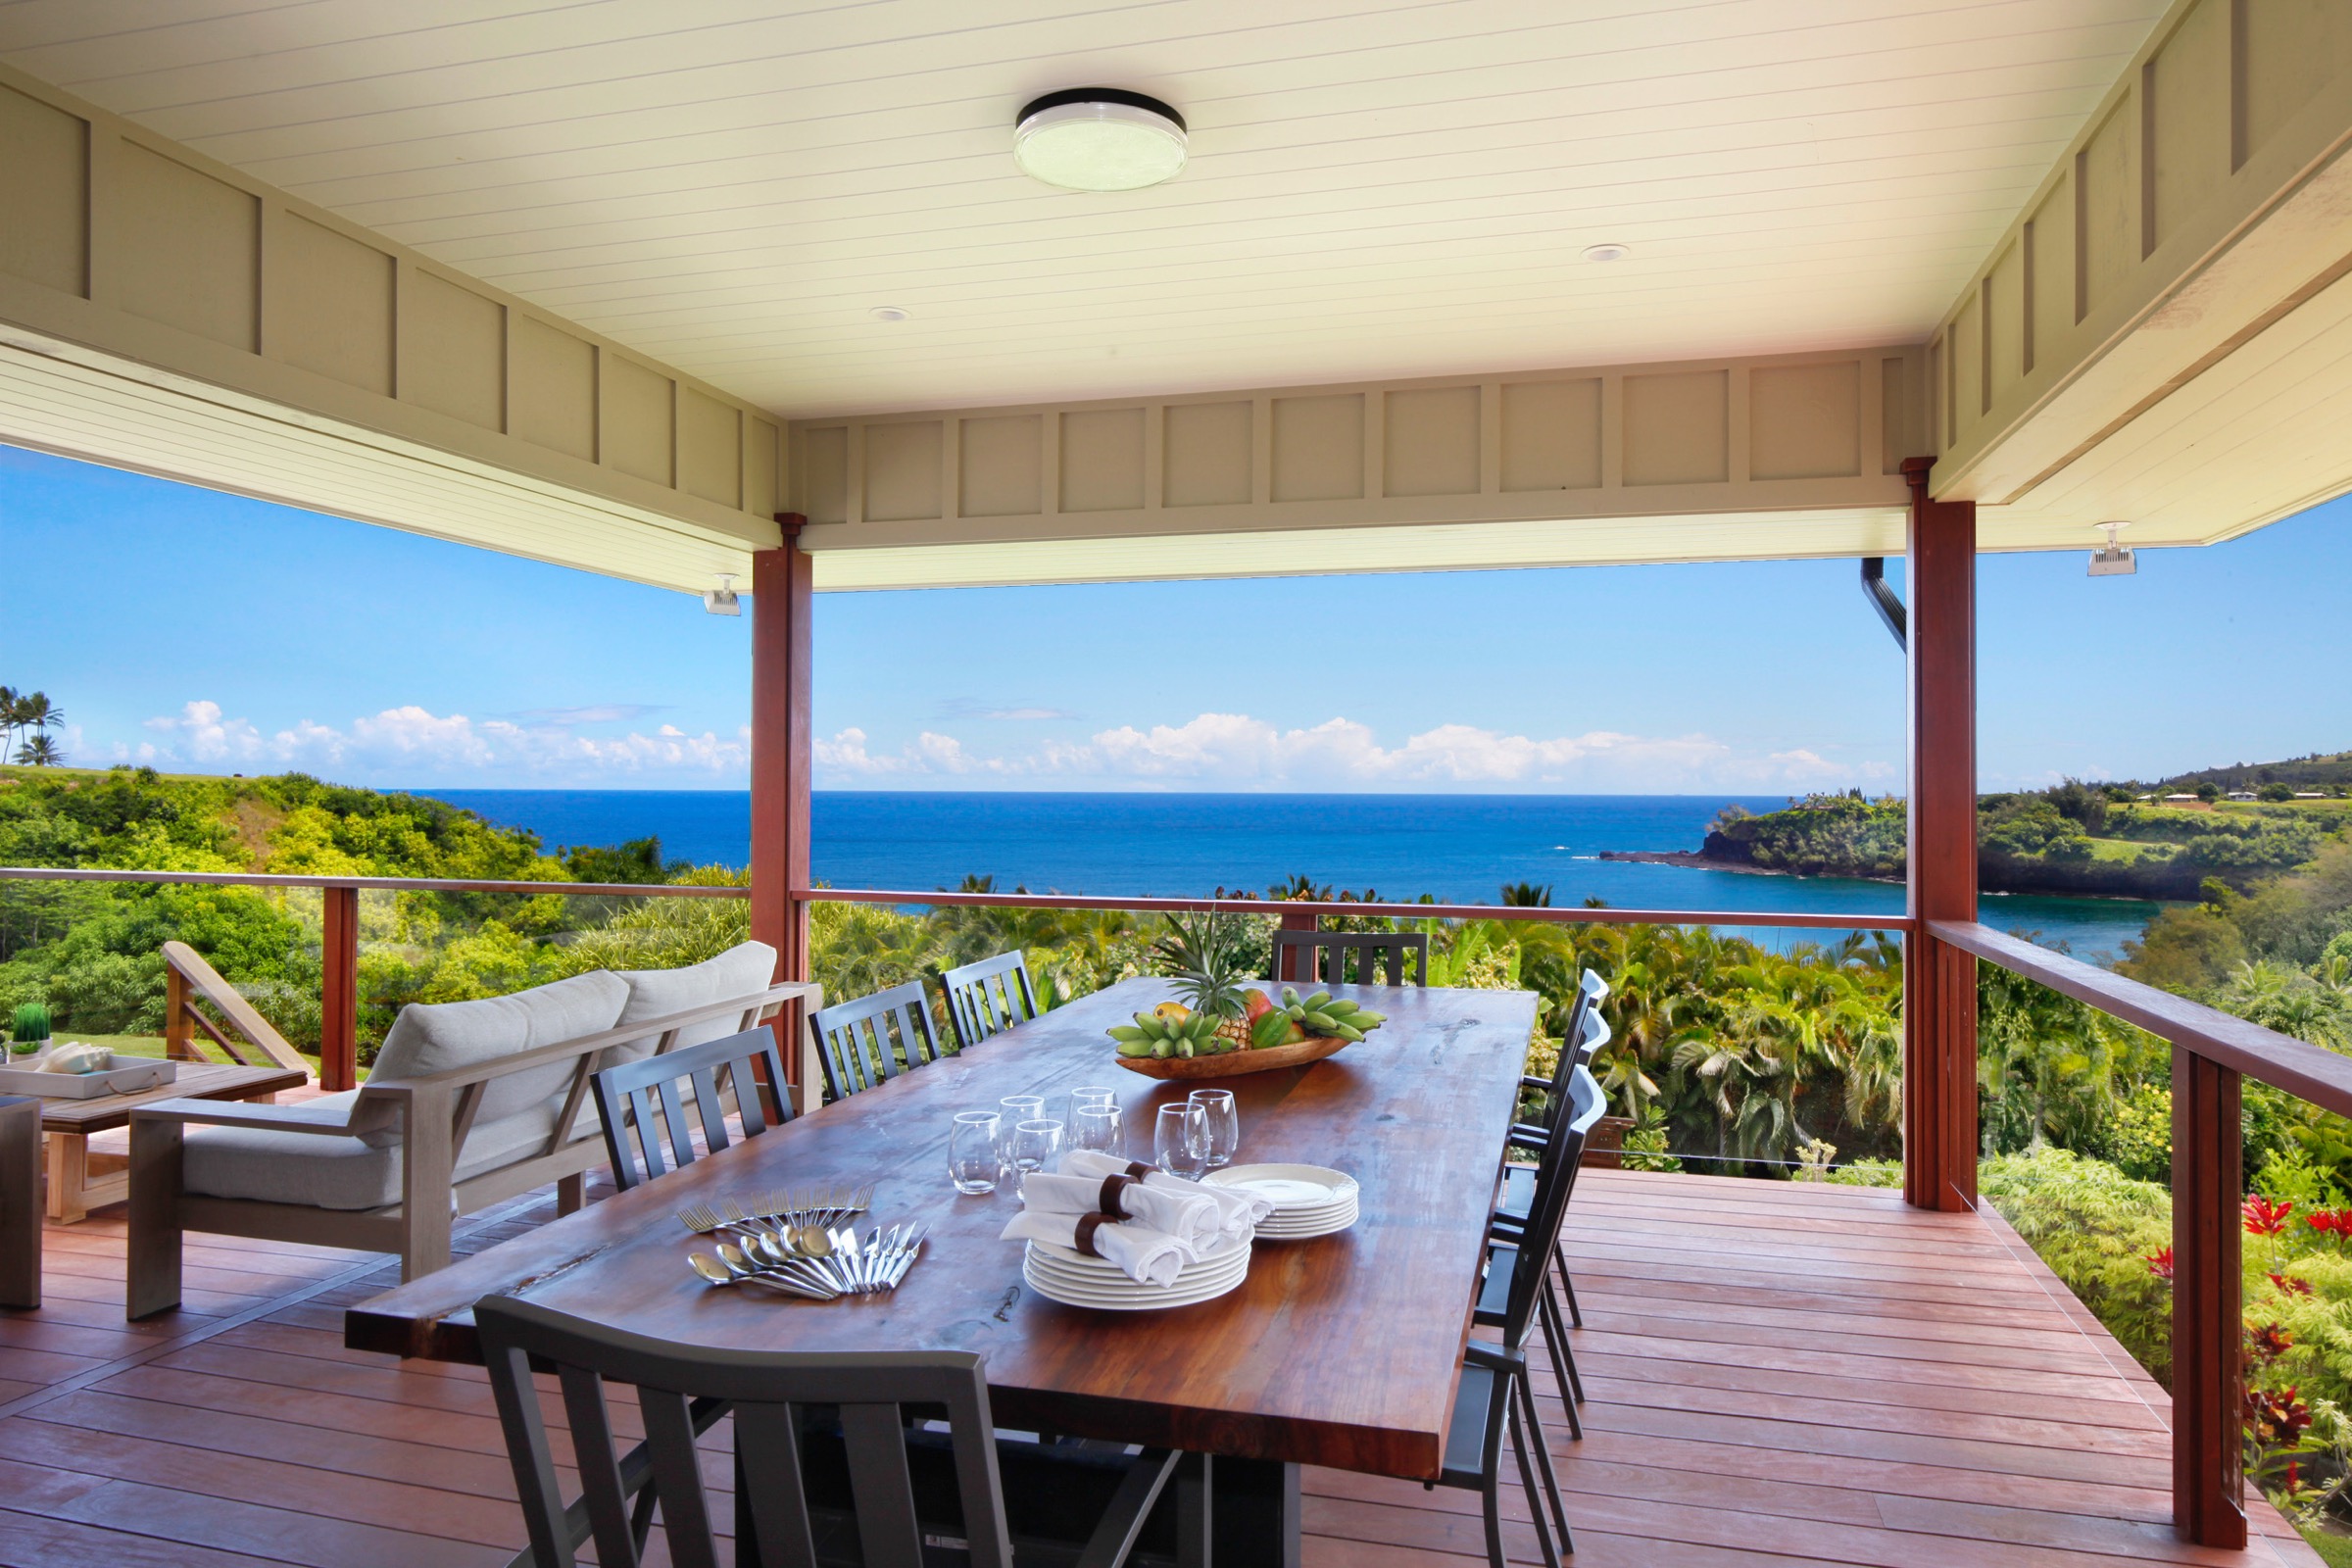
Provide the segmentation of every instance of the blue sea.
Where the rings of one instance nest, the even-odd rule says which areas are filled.
[[[1613,906],[1890,914],[1904,906],[1900,887],[1859,880],[1788,877],[1599,859],[1600,851],[1695,851],[1727,796],[1204,795],[817,792],[812,801],[812,875],[833,887],[925,891],[956,886],[968,874],[995,876],[998,888],[1092,895],[1201,896],[1223,889],[1260,891],[1297,873],[1339,888],[1406,903],[1426,893],[1444,902],[1492,903],[1505,882],[1548,884],[1559,906],[1597,897]],[[666,858],[740,867],[749,860],[749,798],[746,792],[420,790],[503,824],[535,832],[548,847],[610,844],[657,834]],[[2162,906],[2138,901],[1986,895],[1984,922],[2036,935],[2089,958],[2115,957]],[[1779,800],[1752,796],[1740,804],[1769,810]]]

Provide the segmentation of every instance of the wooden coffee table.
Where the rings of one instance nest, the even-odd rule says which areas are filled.
[[[89,1151],[89,1136],[126,1126],[133,1108],[167,1100],[185,1099],[272,1102],[277,1092],[301,1088],[311,1080],[304,1070],[271,1066],[246,1066],[181,1061],[175,1082],[132,1093],[82,1100],[43,1099],[40,1123],[47,1145],[47,1215],[53,1222],[70,1223],[80,1220],[93,1208],[128,1199],[127,1155]]]

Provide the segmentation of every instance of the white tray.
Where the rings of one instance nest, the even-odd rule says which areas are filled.
[[[176,1077],[176,1063],[170,1060],[138,1060],[101,1072],[86,1074],[52,1073],[24,1068],[0,1067],[0,1093],[78,1100],[85,1100],[134,1092],[173,1082]]]

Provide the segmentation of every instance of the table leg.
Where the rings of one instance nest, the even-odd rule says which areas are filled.
[[[41,1218],[39,1193],[41,1173],[40,1101],[32,1098],[0,1100],[0,1307],[36,1309],[41,1303]]]
[[[1211,1529],[1214,1568],[1299,1568],[1301,1526],[1300,1474],[1298,1465],[1219,1456],[1210,1464]]]
[[[53,1132],[47,1135],[47,1215],[58,1223],[74,1223],[85,1218],[91,1209],[126,1200],[128,1193],[127,1163],[120,1156],[101,1154],[94,1162],[86,1135]]]

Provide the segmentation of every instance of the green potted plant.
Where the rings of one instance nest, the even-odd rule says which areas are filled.
[[[11,1043],[8,1053],[9,1065],[31,1066],[37,1062],[50,1046],[53,1027],[52,1015],[46,1004],[34,1002],[18,1004],[14,1012]]]

